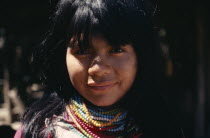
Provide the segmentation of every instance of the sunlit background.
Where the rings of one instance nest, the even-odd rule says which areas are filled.
[[[157,6],[156,13],[154,18],[159,32],[163,54],[165,62],[165,74],[167,78],[165,86],[168,91],[162,94],[170,110],[174,111],[174,115],[178,118],[187,138],[210,138],[210,52],[210,7],[207,2],[200,0],[157,0]],[[33,48],[40,44],[48,29],[49,19],[53,12],[57,0],[21,0],[17,1],[1,0],[0,5],[0,137],[6,136],[6,138],[12,137],[15,131],[20,125],[20,121],[25,109],[42,96],[42,88],[40,84],[38,74],[32,71],[30,64],[30,56]]]

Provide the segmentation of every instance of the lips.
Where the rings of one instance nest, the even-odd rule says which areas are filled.
[[[116,82],[105,81],[103,82],[96,82],[98,83],[94,82],[88,83],[89,88],[93,90],[104,90],[109,89],[113,87],[118,83]]]

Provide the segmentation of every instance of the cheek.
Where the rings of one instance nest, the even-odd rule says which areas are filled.
[[[122,87],[124,87],[124,89],[128,89],[132,84],[135,78],[137,70],[137,61],[135,56],[128,56],[119,61],[115,63],[115,67],[117,74],[118,72],[118,76],[119,76],[122,83]]]
[[[135,74],[137,70],[137,61],[135,56],[132,56],[134,57],[128,55],[128,56],[125,57],[119,60],[115,60],[114,63],[112,63],[116,69],[117,71],[118,69],[121,73],[125,73],[126,75],[129,74]]]
[[[75,85],[80,85],[86,80],[86,76],[85,65],[80,63],[77,59],[72,56],[67,56],[66,62],[69,75],[71,82],[73,86],[78,87]]]
[[[134,79],[135,79],[136,73],[137,71],[136,64],[131,64],[133,63],[129,64],[128,64],[124,70],[124,74],[125,82],[126,80],[128,84],[131,85],[132,84]]]

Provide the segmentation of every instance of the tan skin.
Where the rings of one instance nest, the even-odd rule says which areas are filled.
[[[66,58],[66,62],[69,75],[72,84],[75,88],[82,96],[95,105],[100,106],[107,106],[112,105],[119,101],[126,93],[132,85],[137,71],[137,60],[136,55],[133,48],[131,44],[124,45],[119,48],[112,48],[103,38],[97,37],[92,38],[92,47],[85,51],[81,51],[77,46],[72,48],[71,46],[67,48]]]

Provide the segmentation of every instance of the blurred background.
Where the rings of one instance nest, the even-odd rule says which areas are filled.
[[[206,1],[184,0],[157,0],[157,8],[155,16],[156,27],[158,28],[161,41],[161,45],[165,62],[165,74],[167,78],[165,85],[168,90],[167,93],[161,93],[168,104],[178,118],[187,138],[210,138],[210,52],[210,17],[210,7]],[[6,136],[7,138],[11,137],[15,131],[20,125],[20,121],[25,109],[42,96],[42,87],[39,81],[38,73],[32,71],[30,64],[30,56],[33,48],[40,44],[46,33],[49,27],[49,19],[52,14],[56,4],[57,0],[23,0],[15,1],[1,0],[0,3],[0,137]]]

